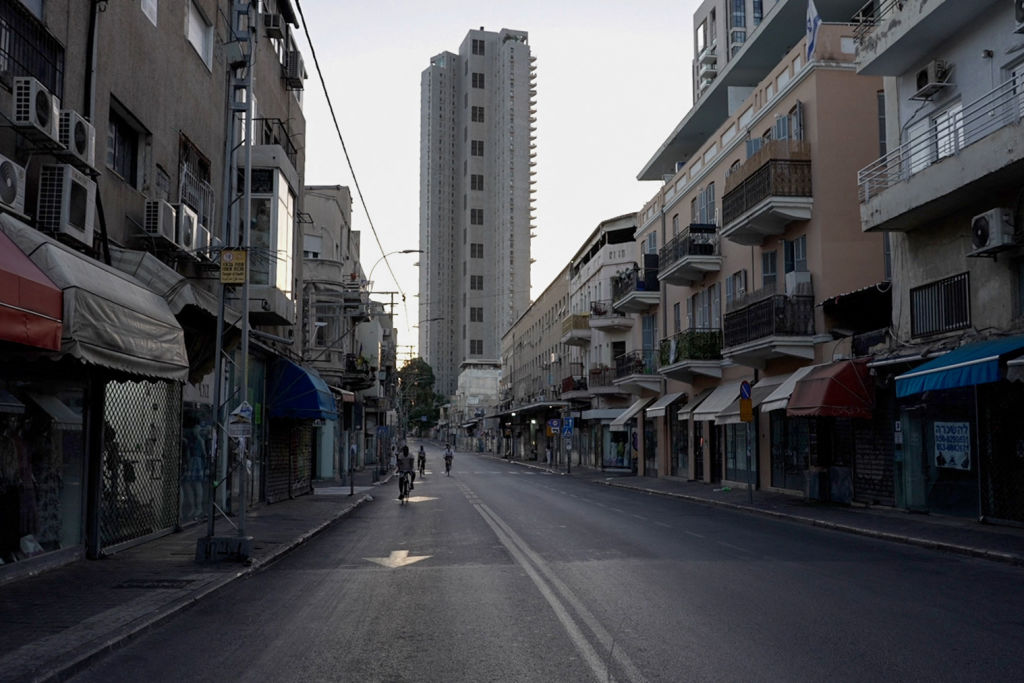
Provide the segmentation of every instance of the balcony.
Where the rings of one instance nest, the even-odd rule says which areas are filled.
[[[634,323],[634,318],[615,309],[610,301],[593,301],[590,305],[590,311],[589,324],[592,329],[618,331],[631,329]]]
[[[345,353],[344,364],[341,376],[342,388],[351,391],[358,391],[367,389],[375,385],[374,369],[365,357],[352,353]]]
[[[767,288],[746,297],[733,311],[726,313],[724,321],[723,358],[748,367],[763,367],[765,360],[782,357],[793,357],[809,360],[814,360],[815,327],[814,320],[814,295],[805,293],[790,295],[776,293],[774,288]],[[801,285],[800,292],[806,292],[810,289],[809,285]]]
[[[589,322],[590,314],[572,314],[562,319],[562,335],[560,341],[563,344],[574,346],[586,346],[590,344],[591,336],[591,331]]]
[[[975,23],[985,16],[991,3],[965,2],[961,0],[930,0],[926,2],[907,2],[903,0],[870,0],[852,18],[857,46],[858,73],[866,75],[897,75],[905,72],[918,63],[928,48],[923,46],[937,46],[961,32],[964,26]]]
[[[1021,117],[1024,106],[1014,80],[1009,79],[979,98],[963,105],[958,115],[938,119],[924,130],[857,173],[862,226],[863,230],[907,231],[947,216],[956,210],[998,190],[1018,182],[1024,170],[1024,147],[1019,143],[1023,135]]]
[[[722,263],[717,225],[693,223],[680,234],[673,238],[659,251],[659,281],[674,285],[689,285],[700,280],[705,274],[719,271]]]
[[[664,377],[658,373],[656,351],[652,349],[630,351],[614,359],[616,363],[614,384],[618,387],[634,394],[654,392],[660,392],[664,387]]]
[[[782,235],[789,222],[810,219],[813,202],[812,193],[811,164],[809,147],[804,141],[780,140],[767,143],[727,179],[723,204],[722,237],[743,245],[761,245],[767,236]]]
[[[658,362],[658,370],[663,376],[691,383],[697,374],[720,379],[722,375],[722,351],[723,337],[721,329],[690,329],[678,333],[660,341]]]
[[[622,395],[627,392],[615,384],[616,374],[616,369],[604,365],[600,365],[589,368],[587,381],[588,385],[588,390],[591,395]]]
[[[645,261],[648,265],[645,269],[634,268],[623,272],[613,278],[613,304],[616,309],[629,313],[645,313],[658,306],[660,299],[660,287],[658,276],[657,254],[646,254]]]
[[[584,375],[582,363],[572,363],[571,368],[572,374],[562,379],[560,396],[561,400],[584,399],[589,398],[591,394],[588,390],[588,386],[587,377]]]

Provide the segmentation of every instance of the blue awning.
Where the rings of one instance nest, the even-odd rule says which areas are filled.
[[[268,405],[271,418],[320,419],[337,420],[336,404],[328,386],[315,371],[305,368],[283,358],[277,358],[272,364],[268,380]]]
[[[947,353],[924,364],[907,373],[896,377],[896,389],[898,397],[905,397],[926,391],[949,389],[999,381],[1002,377],[1000,365],[1000,361],[1024,349],[1024,336],[1016,336],[969,344]]]

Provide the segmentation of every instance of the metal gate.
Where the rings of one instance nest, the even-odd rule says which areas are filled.
[[[104,447],[102,467],[102,487],[100,499],[100,546],[106,549],[173,528],[177,524],[180,472],[181,428],[181,385],[177,383],[141,381],[137,382],[109,382],[106,387],[106,401],[104,417]]]

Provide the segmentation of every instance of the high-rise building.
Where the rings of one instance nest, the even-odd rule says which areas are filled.
[[[530,252],[534,143],[534,67],[526,32],[504,29],[494,33],[482,29],[469,31],[456,55],[447,51],[434,56],[421,78],[420,247],[423,251],[420,270],[419,351],[435,372],[437,392],[447,395],[455,394],[461,363],[500,359],[500,338],[530,303]]]

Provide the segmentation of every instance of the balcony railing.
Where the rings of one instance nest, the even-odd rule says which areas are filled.
[[[620,356],[615,359],[616,363],[615,375],[616,379],[619,379],[633,375],[652,375],[657,374],[656,359],[656,352],[652,349],[630,351]]]
[[[677,333],[671,337],[661,340],[659,347],[659,367],[664,367],[688,360],[720,360],[723,340],[722,330],[716,329],[691,329]]]
[[[723,196],[723,226],[727,226],[759,203],[770,197],[813,197],[812,190],[811,161],[806,159],[784,159],[772,158],[767,161],[734,188]]]
[[[659,252],[659,266],[660,270],[666,270],[678,261],[691,256],[715,256],[720,255],[719,238],[717,225],[711,224],[692,223],[688,228],[668,242]]]
[[[806,336],[814,334],[814,296],[796,296],[772,295],[735,312],[725,314],[723,347],[728,348],[773,336]]]
[[[570,376],[562,379],[561,386],[561,393],[563,394],[575,391],[586,391],[588,386],[587,379],[586,377],[578,376]]]
[[[606,366],[596,366],[589,369],[588,377],[588,384],[591,389],[598,387],[610,387],[614,386],[614,380],[616,376],[614,369]]]
[[[636,269],[623,272],[613,278],[613,300],[616,301],[636,291],[646,291],[655,292],[660,291],[660,286],[657,278],[658,268],[651,270]]]
[[[591,317],[587,314],[571,314],[562,320],[562,336],[574,331],[590,331],[589,319]]]
[[[853,15],[851,22],[854,26],[854,37],[859,44],[880,24],[902,7],[906,0],[870,0]]]
[[[889,188],[908,179],[916,173],[944,158],[957,155],[964,148],[982,139],[991,133],[1008,125],[1017,123],[1024,112],[1024,100],[1014,79],[1009,79],[981,97],[964,105],[960,111],[939,117],[925,130],[867,166],[858,172],[858,186],[860,202],[865,202]]]
[[[292,166],[297,168],[297,149],[292,141],[285,122],[276,118],[255,118],[253,121],[255,138],[258,145],[278,145],[282,147]]]

